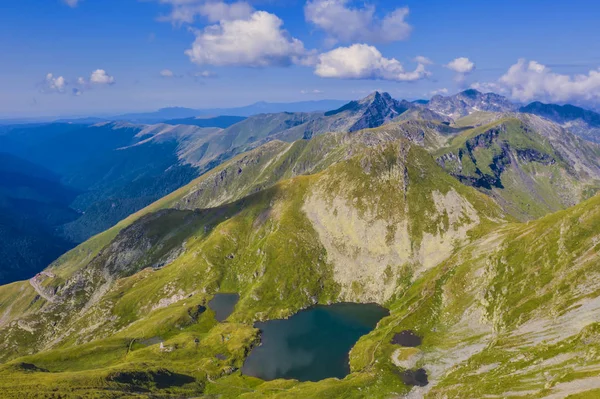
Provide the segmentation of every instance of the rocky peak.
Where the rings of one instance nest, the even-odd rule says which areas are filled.
[[[496,112],[509,112],[514,111],[518,108],[505,97],[494,93],[482,93],[474,89],[469,89],[451,96],[447,96],[435,95],[426,106],[431,110],[455,119],[465,116],[477,111]]]
[[[381,93],[376,91],[364,99],[358,102],[359,106],[356,110],[362,115],[359,120],[352,126],[351,131],[367,128],[371,128],[380,126],[399,116],[413,106],[413,105],[405,101],[400,101],[393,99],[389,93]]]

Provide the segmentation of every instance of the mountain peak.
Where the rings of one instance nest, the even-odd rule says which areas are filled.
[[[347,131],[355,131],[367,128],[377,127],[392,120],[414,106],[408,102],[395,100],[389,93],[376,91],[363,99],[352,101],[337,109],[325,113],[324,117],[334,117],[341,120],[345,118],[343,125],[348,125]]]
[[[369,95],[361,100],[359,100],[359,103],[363,104],[364,103],[373,103],[371,102],[382,100],[389,101],[393,100],[393,99],[389,93],[385,92],[374,91],[374,92]]]
[[[493,93],[483,93],[475,89],[468,89],[454,95],[445,97],[440,95],[433,96],[427,106],[427,107],[440,114],[456,119],[463,117],[477,111],[492,112],[511,112],[517,110],[517,106],[511,102],[506,97]]]
[[[459,93],[460,95],[472,98],[475,98],[482,95],[483,93],[475,89],[471,89],[473,88],[462,91],[463,92]]]

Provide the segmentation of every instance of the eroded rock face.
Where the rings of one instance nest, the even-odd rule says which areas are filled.
[[[395,231],[393,239],[389,240],[389,224],[370,215],[361,215],[357,209],[351,206],[342,198],[335,198],[331,204],[316,194],[307,199],[303,209],[319,236],[321,243],[327,249],[328,261],[334,266],[334,279],[342,286],[341,299],[351,301],[373,301],[381,303],[392,296],[396,288],[393,267],[411,262],[412,257],[411,243],[406,221],[394,225]]]
[[[455,119],[468,115],[476,111],[499,112],[506,112],[515,111],[517,107],[505,97],[492,93],[482,93],[476,90],[470,89],[454,95],[445,97],[440,95],[432,97],[430,101],[427,105],[428,108],[443,115],[449,116]]]
[[[334,267],[334,278],[341,287],[340,300],[383,303],[393,295],[397,288],[397,281],[401,269],[408,266],[416,278],[449,257],[457,244],[466,239],[468,231],[479,224],[480,218],[472,205],[453,189],[443,194],[437,190],[431,193],[435,211],[427,216],[430,221],[439,221],[435,232],[424,232],[419,242],[411,235],[410,218],[404,212],[409,208],[398,211],[399,217],[388,220],[381,217],[375,210],[377,204],[366,205],[366,209],[360,209],[354,201],[350,200],[342,193],[332,197],[330,192],[316,190],[306,198],[303,209],[319,236],[320,241],[327,251],[328,261]],[[402,167],[394,166],[378,175],[387,184],[392,183],[400,188],[399,193],[408,190],[409,181],[406,173],[401,172]]]

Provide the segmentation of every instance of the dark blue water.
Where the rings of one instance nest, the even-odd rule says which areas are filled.
[[[209,308],[215,312],[215,317],[217,321],[222,322],[226,320],[232,313],[239,299],[239,294],[225,294],[217,293],[214,297],[208,304]]]
[[[342,378],[349,374],[349,352],[361,336],[365,335],[374,329],[378,321],[389,314],[388,310],[374,304],[360,304],[345,303],[325,306],[319,306],[300,312],[286,320],[278,320],[256,323],[255,327],[262,331],[261,346],[254,348],[242,367],[243,374],[260,378],[264,380],[271,380],[280,378],[304,381],[318,381],[330,377]]]

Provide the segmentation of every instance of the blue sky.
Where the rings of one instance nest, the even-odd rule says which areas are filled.
[[[595,106],[600,102],[600,30],[597,26],[600,4],[590,1],[462,1],[452,2],[431,0],[395,1],[307,0],[303,1],[137,0],[4,0],[0,17],[0,117],[95,114],[154,109],[167,106],[224,107],[244,105],[260,100],[281,102],[326,99],[356,99],[376,89],[388,91],[396,98],[426,98],[435,93],[453,93],[469,86],[496,91],[522,102],[537,100],[574,103]]]

